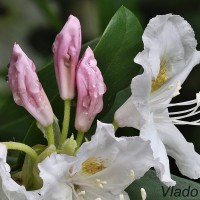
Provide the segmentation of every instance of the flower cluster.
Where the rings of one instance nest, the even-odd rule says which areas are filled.
[[[8,83],[13,95],[14,100],[19,106],[23,106],[37,121],[38,127],[47,139],[48,145],[37,145],[30,147],[24,144],[15,142],[0,142],[0,196],[2,200],[130,200],[125,190],[133,181],[140,178],[151,168],[155,169],[160,180],[167,186],[174,186],[175,182],[171,178],[167,154],[173,157],[182,174],[194,179],[200,178],[200,156],[196,153],[192,144],[187,142],[174,124],[184,124],[199,125],[199,120],[193,121],[183,120],[199,113],[200,98],[198,93],[195,100],[178,103],[170,103],[173,97],[177,96],[183,83],[194,66],[200,63],[200,53],[196,49],[197,42],[194,37],[194,33],[191,27],[184,19],[176,15],[169,14],[158,16],[152,19],[145,30],[143,36],[144,50],[135,57],[134,61],[142,66],[144,70],[142,74],[137,76],[132,79],[131,87],[132,95],[116,112],[114,118],[114,125],[121,127],[132,127],[140,130],[140,135],[133,137],[115,137],[116,128],[112,124],[108,124],[97,121],[96,131],[89,141],[83,142],[84,133],[90,129],[97,115],[103,108],[103,96],[106,91],[106,87],[100,70],[97,66],[97,61],[92,49],[88,47],[80,60],[81,40],[81,29],[79,20],[71,15],[63,28],[54,41],[53,48],[55,72],[60,96],[64,103],[64,114],[63,125],[61,133],[55,134],[55,126],[59,126],[50,103],[37,76],[35,65],[22,50],[18,44],[14,44],[13,50],[9,65],[8,76]],[[9,149],[24,151],[26,155],[21,171],[11,175],[11,168],[6,162],[7,153]],[[76,87],[77,91],[76,113],[74,126],[78,133],[75,140],[74,135],[68,136],[69,128],[71,103],[76,95]],[[169,112],[168,107],[194,105],[192,108],[175,112]],[[141,197],[145,200],[147,195],[145,190],[141,187]]]

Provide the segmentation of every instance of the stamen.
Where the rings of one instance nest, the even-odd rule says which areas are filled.
[[[96,179],[96,181],[98,185],[102,190],[104,186],[106,183],[107,185],[107,181],[101,181],[100,179]]]
[[[141,188],[141,192],[142,200],[146,200],[147,195],[145,189],[143,188]]]
[[[152,87],[151,92],[153,92],[160,88],[168,79],[169,78],[167,73],[168,61],[165,59],[161,59],[160,66],[160,70],[158,75],[157,78],[152,80]]]
[[[135,177],[135,174],[133,169],[131,169],[130,172],[130,177],[133,178]]]
[[[173,97],[174,97],[180,94],[180,92],[179,92],[181,88],[181,81],[178,80],[176,86],[176,88],[172,96]]]
[[[187,101],[179,103],[171,103],[167,106],[169,107],[180,106],[186,106],[194,104],[198,103],[197,102],[196,100],[189,100],[191,101]]]
[[[87,193],[84,191],[82,191],[78,193],[78,196],[82,196],[83,194],[83,196]]]
[[[189,112],[194,110],[194,108],[191,108],[186,110],[180,111],[172,112],[168,113],[171,115],[175,115]]]
[[[162,117],[159,116],[155,118],[157,118],[161,120],[166,122],[170,122],[170,121],[174,123],[175,124],[186,125],[200,125],[200,120],[190,121],[192,122],[181,120],[182,119],[188,118],[199,114],[200,112],[198,109],[200,106],[200,93],[198,93],[196,94],[196,98],[197,99],[184,102],[178,103],[170,104],[166,107],[184,106],[186,106],[196,104],[196,105],[191,108],[185,110],[172,112],[169,112],[170,118]],[[179,116],[176,116],[177,115]]]
[[[124,195],[122,194],[120,194],[119,197],[120,200],[125,200]]]

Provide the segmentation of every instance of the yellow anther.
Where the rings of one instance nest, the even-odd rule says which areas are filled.
[[[77,194],[80,196],[85,195],[87,193],[84,191],[82,191]]]
[[[169,78],[167,74],[168,62],[164,59],[162,59],[160,63],[160,70],[158,75],[156,79],[154,80],[152,80],[152,85],[151,92],[153,92],[160,88],[168,79]]]
[[[97,182],[99,187],[102,189],[103,189],[104,185],[107,184],[107,181],[101,181],[100,179],[96,179],[96,183]]]
[[[90,158],[84,162],[83,162],[82,166],[82,170],[84,173],[91,174],[95,174],[101,171],[106,168],[104,165],[104,161],[102,159],[94,157],[92,157]]]
[[[130,173],[131,178],[134,178],[135,176],[134,170],[132,169],[131,168]]]
[[[143,188],[141,188],[141,192],[142,200],[146,200],[147,195],[145,189]]]
[[[120,200],[125,200],[124,195],[122,194],[120,194],[119,197]]]

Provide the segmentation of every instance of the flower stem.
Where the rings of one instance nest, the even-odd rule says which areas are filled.
[[[77,146],[76,150],[78,150],[79,146],[80,147],[83,140],[84,134],[84,132],[78,131],[77,138],[76,137]]]
[[[7,149],[11,149],[18,150],[22,151],[29,155],[35,162],[38,156],[35,150],[34,150],[30,147],[29,146],[22,143],[14,142],[0,142],[5,145],[6,145]]]
[[[49,145],[54,145],[54,139],[53,128],[52,124],[48,126],[47,129],[47,135],[48,145],[51,146]]]
[[[69,124],[70,118],[70,112],[71,104],[71,100],[65,100],[64,103],[64,115],[63,124],[62,131],[59,144],[58,148],[62,148],[61,147],[68,135]]]

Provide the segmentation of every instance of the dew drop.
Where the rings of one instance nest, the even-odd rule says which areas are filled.
[[[93,66],[94,68],[97,64],[97,61],[95,59],[91,59],[89,63],[89,65]]]
[[[103,82],[98,82],[98,89],[99,95],[103,95],[105,92],[105,86]]]
[[[22,103],[21,99],[17,93],[13,93],[13,96],[15,103],[21,106],[23,106],[23,101]]]
[[[90,96],[86,96],[83,98],[82,105],[84,108],[88,108],[90,104],[90,100],[91,101],[89,97]]]

